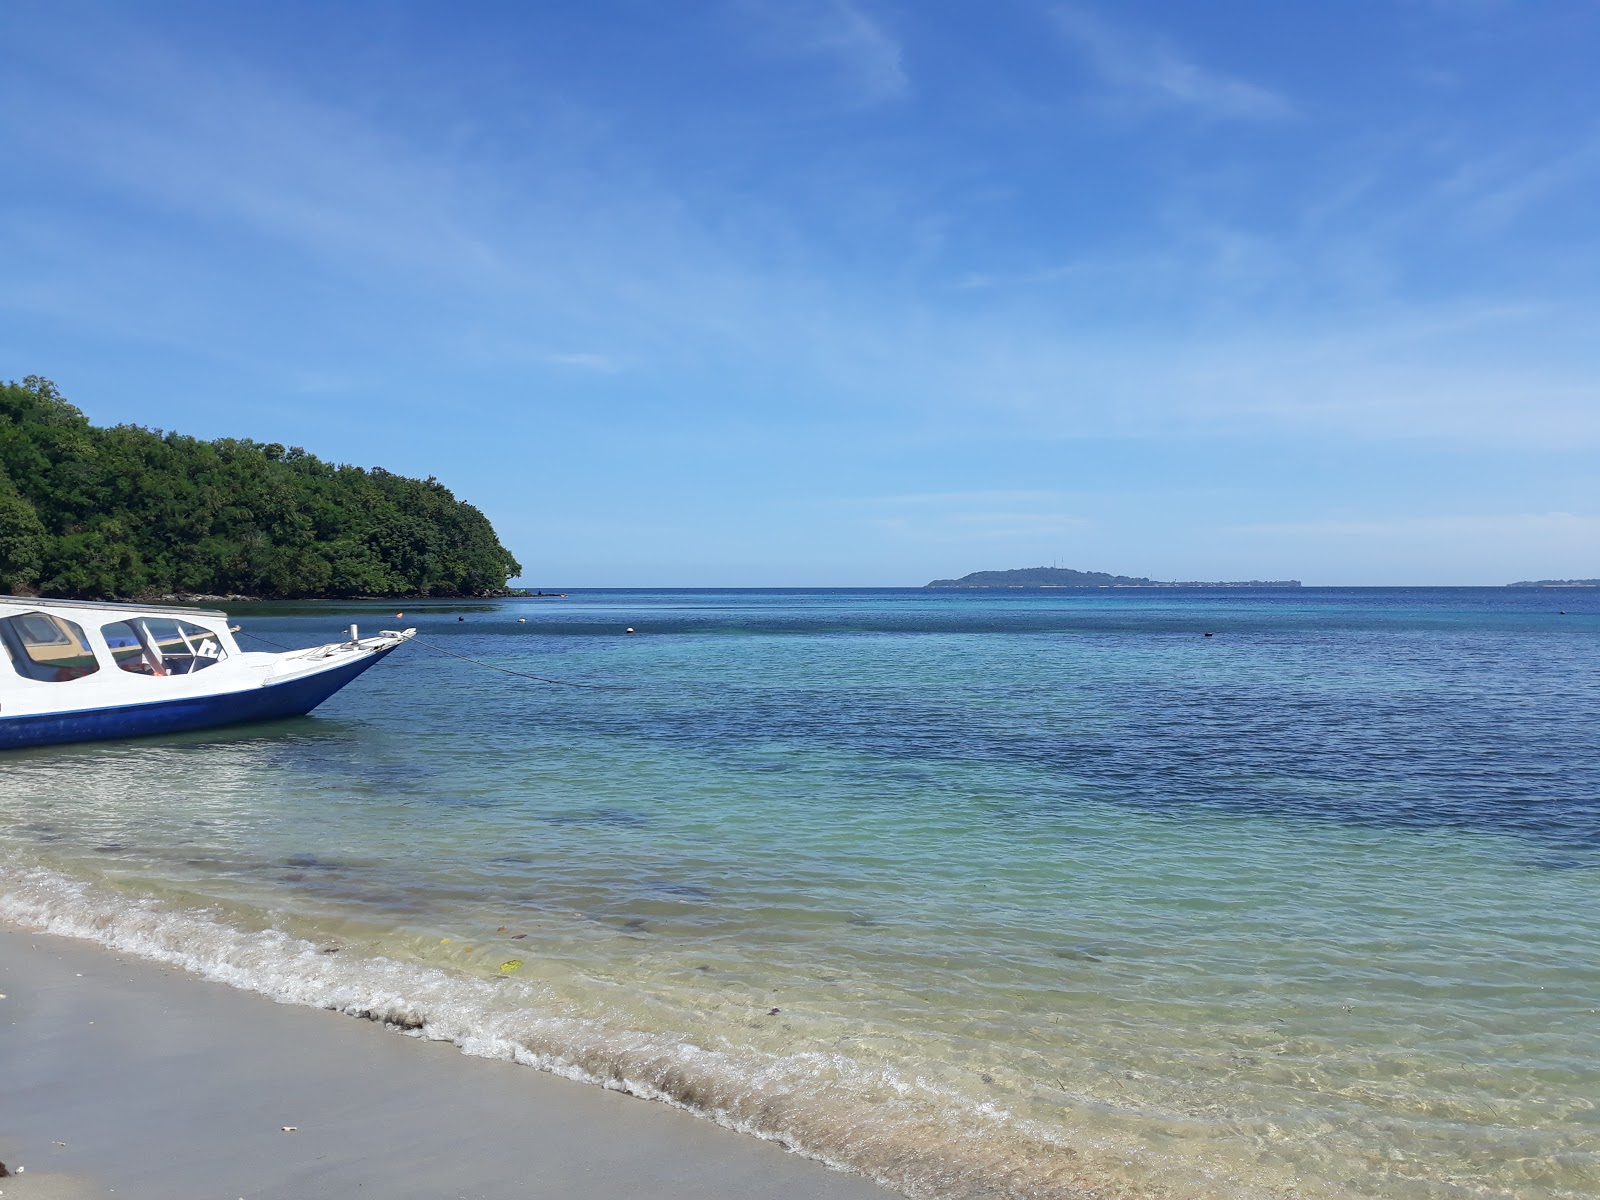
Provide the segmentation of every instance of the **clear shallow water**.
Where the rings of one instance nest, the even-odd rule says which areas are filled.
[[[17,753],[0,760],[0,914],[88,934],[286,998],[367,1013],[495,1054],[671,1100],[926,1196],[1595,1197],[1600,1182],[1600,595],[1573,591],[1308,589],[1296,592],[644,592],[409,610],[405,622],[446,649],[543,675],[636,686],[632,692],[545,688],[408,647],[307,719],[202,735]],[[371,629],[396,623],[368,605],[236,609],[246,629],[292,645],[323,641],[352,618]]]

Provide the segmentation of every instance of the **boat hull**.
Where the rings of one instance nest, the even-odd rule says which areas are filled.
[[[307,714],[393,650],[390,646],[353,662],[287,681],[234,692],[88,710],[7,717],[0,715],[0,750],[175,733]]]

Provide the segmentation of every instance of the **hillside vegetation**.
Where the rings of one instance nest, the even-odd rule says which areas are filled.
[[[280,598],[321,596],[482,595],[500,590],[522,568],[502,545],[486,517],[439,483],[324,461],[297,447],[228,438],[211,441],[130,425],[96,428],[45,379],[0,384],[0,592],[25,591],[72,598],[142,597],[172,593],[233,594]]]

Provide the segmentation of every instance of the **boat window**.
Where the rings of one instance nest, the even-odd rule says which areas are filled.
[[[100,668],[81,627],[70,620],[43,612],[27,612],[0,619],[0,641],[5,645],[13,666],[22,677],[45,682],[64,682],[93,674]]]
[[[186,674],[212,666],[227,655],[216,633],[198,626],[165,618],[133,618],[103,625],[102,634],[119,667],[132,673],[158,677]]]

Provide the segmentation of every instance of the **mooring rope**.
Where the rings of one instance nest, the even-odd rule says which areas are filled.
[[[414,635],[411,640],[427,649],[483,667],[527,679],[554,685],[593,690],[639,690],[633,686],[584,683],[547,678],[511,669],[456,653],[424,641]]]
[[[290,651],[298,649],[294,647],[290,647],[263,636],[252,631],[239,628],[237,628],[232,631],[240,635],[252,637],[268,645],[281,650]]]
[[[434,652],[472,663],[478,666],[526,679],[558,686],[564,686],[589,690],[639,690],[633,686],[584,683],[543,677],[515,670],[473,658],[442,648],[413,635],[409,641]],[[297,649],[274,641],[252,631],[242,629],[236,631],[283,650]]]

